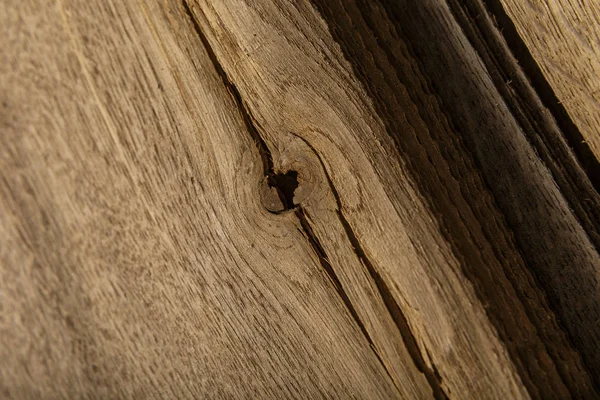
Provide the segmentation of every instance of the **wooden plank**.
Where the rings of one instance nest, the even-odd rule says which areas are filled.
[[[2,13],[3,62],[0,75],[2,103],[0,227],[1,290],[0,383],[2,398],[137,398],[141,397],[204,398],[384,398],[425,396],[418,376],[412,376],[396,388],[332,285],[293,214],[272,215],[260,204],[258,190],[262,175],[260,157],[235,102],[222,83],[181,4],[66,1],[54,3],[12,1],[4,5]],[[395,371],[420,375],[411,363],[396,359]]]
[[[385,233],[398,229],[398,222],[387,225],[376,217],[360,227],[360,214],[378,215],[389,223],[391,213],[372,211],[383,202],[381,194],[356,202],[360,207],[344,206],[345,189],[336,188],[368,169],[343,165],[358,162],[359,147],[379,170],[379,176],[364,179],[357,186],[362,188],[374,185],[378,177],[397,209],[406,209],[394,188],[413,185],[422,197],[420,202],[444,216],[436,219],[444,231],[436,233],[458,256],[459,270],[475,282],[477,294],[486,305],[493,304],[492,318],[531,395],[545,397],[574,395],[594,398],[595,390],[586,366],[582,364],[578,349],[593,354],[595,334],[589,330],[595,321],[597,298],[594,272],[600,262],[597,252],[548,170],[542,165],[518,125],[521,121],[508,108],[495,115],[501,128],[491,139],[475,138],[491,148],[474,150],[461,144],[462,131],[454,131],[452,121],[445,121],[436,99],[427,93],[427,81],[409,50],[401,48],[402,39],[388,32],[402,29],[403,25],[385,26],[385,4],[358,2],[344,2],[337,10],[334,2],[314,2],[324,15],[332,8],[327,29],[336,33],[336,40],[348,49],[344,55],[353,65],[349,66],[335,56],[336,46],[323,44],[323,35],[309,17],[278,3],[271,8],[252,2],[224,9],[213,3],[202,6],[197,18],[214,31],[217,58],[240,91],[268,144],[276,149],[285,148],[285,131],[302,136],[321,156],[336,192],[341,194],[340,212],[358,237],[365,254],[390,287],[402,287],[395,299],[406,313],[405,298],[415,285],[401,286],[407,275],[393,277],[377,269],[377,265],[395,265],[393,260],[367,247],[373,226],[382,226]],[[447,12],[432,29],[448,30],[462,42],[450,54],[471,68],[475,79],[490,79],[488,83],[468,82],[474,93],[465,93],[465,85],[452,94],[481,102],[488,113],[504,100],[472,51],[466,38],[460,35],[461,28],[453,24],[454,14]],[[329,76],[334,74],[364,76],[362,81],[376,107],[379,100],[383,105],[376,111],[360,112],[346,87],[338,93]],[[459,368],[454,359],[445,371],[436,361],[436,350],[424,344],[419,349],[433,356],[432,368],[440,373],[444,387],[454,394],[458,391],[451,368]],[[575,349],[559,326],[564,321],[587,327],[579,334],[581,338],[591,335],[591,341]],[[498,210],[487,186],[492,184],[494,196],[510,190],[522,198]],[[339,152],[346,155],[341,167],[336,167],[339,156],[328,154],[332,142],[338,147],[350,146],[348,134],[361,141],[359,146]],[[540,289],[524,261],[533,263],[535,274],[549,261],[551,267],[544,270],[548,284]],[[395,160],[412,176],[388,181]],[[553,301],[564,301],[558,313],[564,320],[554,319],[554,310],[544,296],[549,285]],[[267,27],[300,27],[297,39],[287,30],[266,35]],[[474,155],[485,164],[484,177],[499,181],[482,183],[477,164],[469,161]],[[406,231],[419,233],[420,244],[435,240],[424,237],[417,227],[412,226]],[[374,113],[388,126],[384,128],[366,116]],[[447,63],[441,62],[431,75],[444,73]],[[535,259],[529,250],[523,254],[522,245],[528,245],[539,254]],[[389,136],[395,137],[401,155],[388,150],[395,147]],[[295,97],[311,100],[315,105],[291,101]],[[282,38],[262,45],[264,36]],[[511,228],[518,232],[520,241],[513,243]],[[501,149],[502,158],[494,158],[493,149]],[[579,311],[589,306],[594,311],[587,315]],[[567,259],[576,262],[567,270],[564,264]],[[384,237],[377,238],[385,243],[399,243]],[[322,57],[323,61],[313,66],[310,61]],[[580,297],[577,291],[581,284],[586,290]],[[555,245],[557,235],[562,237],[560,246]],[[527,348],[516,344],[522,340],[528,343]],[[494,161],[509,164],[492,167]],[[508,215],[512,227],[503,224]],[[432,20],[421,17],[416,24]],[[409,326],[414,323],[408,310]],[[522,221],[526,215],[536,219]],[[343,106],[345,95],[351,99]],[[486,265],[485,272],[476,266]],[[331,139],[341,135],[345,140]]]
[[[596,329],[600,307],[600,198],[594,178],[561,121],[547,103],[496,22],[497,4],[487,0],[408,1],[366,0],[204,0],[119,2],[9,0],[0,14],[2,63],[0,67],[0,315],[0,392],[4,398],[434,398],[439,399],[598,398],[600,332]]]
[[[442,389],[457,396],[526,397],[515,371],[506,369],[508,357],[474,295],[472,287],[460,271],[460,262],[432,219],[412,177],[407,175],[406,162],[396,151],[393,142],[359,82],[352,78],[353,72],[314,11],[306,6],[299,11],[287,2],[276,2],[272,5],[240,1],[232,5],[219,2],[199,2],[194,12],[228,78],[235,83],[266,144],[271,150],[276,171],[296,168],[300,176],[325,174],[333,191],[339,198],[338,217],[360,244],[357,254],[362,259],[365,269],[370,264],[387,284],[396,303],[400,305],[412,330],[416,331],[418,346],[430,369],[439,372]],[[313,203],[310,197],[300,205],[307,209],[313,225],[323,224],[323,228],[314,230],[327,255],[340,250],[340,242],[328,240],[325,231],[335,224],[325,212],[330,206],[318,197]],[[312,162],[306,167],[285,165],[287,160],[305,159],[312,153],[317,153],[323,172],[313,171]],[[312,146],[302,151],[287,150],[297,136]],[[411,122],[414,112],[404,118],[402,129],[420,134]],[[415,147],[413,157],[425,157],[426,149]],[[466,371],[479,379],[466,382],[463,377]],[[280,153],[290,154],[281,160]]]

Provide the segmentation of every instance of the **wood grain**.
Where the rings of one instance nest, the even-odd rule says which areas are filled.
[[[579,129],[585,142],[591,149],[597,158],[600,158],[600,136],[597,131],[600,124],[600,4],[595,1],[570,1],[558,0],[526,1],[500,0],[505,10],[532,56],[554,91],[558,100],[564,107]]]
[[[260,157],[231,95],[223,86],[182,5],[69,2],[54,5],[14,1],[2,12],[4,36],[11,40],[3,49],[2,82],[2,247],[1,389],[4,398],[137,398],[141,397],[276,398],[394,398],[399,393],[327,278],[293,214],[272,216],[259,204],[258,184],[262,175]],[[399,361],[396,370],[411,366]],[[403,385],[407,397],[412,384]]]
[[[525,263],[512,261],[504,270],[521,299],[531,298],[532,287],[539,286],[543,294],[540,303],[525,301],[525,308],[546,348],[552,354],[560,341],[567,348],[573,346],[579,355],[573,355],[575,364],[582,364],[576,359],[582,356],[594,379],[599,376],[598,349],[600,336],[597,327],[599,282],[597,278],[598,219],[599,201],[593,177],[581,162],[575,149],[571,147],[565,125],[550,111],[531,85],[528,77],[495,24],[495,16],[488,7],[491,2],[471,1],[451,1],[446,5],[428,1],[415,4],[408,2],[386,4],[385,9],[416,58],[416,66],[424,72],[425,87],[439,103],[464,146],[462,154],[453,158],[461,161],[471,156],[498,208],[509,232],[514,238],[515,250]],[[573,367],[567,367],[556,352],[553,357],[561,375],[572,389],[588,393],[589,386],[576,384],[578,374],[572,375]],[[537,357],[527,352],[535,346],[517,346],[515,357]],[[556,311],[558,332],[549,329],[547,314]],[[423,30],[419,21],[436,20],[438,29]],[[552,396],[551,378],[546,385],[535,385],[548,390],[543,397]],[[492,305],[497,302],[497,295],[488,292],[487,299]],[[481,205],[480,195],[472,196],[471,204]],[[491,315],[500,316],[503,312],[497,308]],[[568,335],[559,340],[561,328]],[[507,330],[508,338],[519,333]],[[484,277],[482,272],[473,271],[474,276]],[[489,230],[491,238],[500,237]],[[416,88],[412,92],[418,95],[420,89]],[[488,218],[482,217],[485,226]]]
[[[287,0],[83,1],[8,0],[0,14],[0,238],[0,387],[2,398],[271,398],[444,399],[597,398],[600,372],[599,295],[600,197],[567,132],[521,67],[486,1]]]
[[[348,22],[332,28],[342,42],[348,58],[355,60],[355,70],[376,99],[380,99],[381,115],[388,115],[389,134],[396,137],[408,160],[414,160],[415,147],[438,148],[443,152],[433,163],[414,161],[413,174],[423,182],[421,189],[438,216],[448,238],[464,259],[463,271],[471,280],[517,365],[522,365],[521,375],[530,391],[544,398],[564,396],[565,385],[578,396],[594,396],[590,381],[578,372],[585,368],[569,340],[561,331],[562,321],[549,318],[558,303],[568,331],[585,340],[595,340],[596,313],[576,313],[581,304],[597,304],[596,273],[598,265],[594,248],[581,252],[581,244],[589,241],[585,234],[596,230],[594,221],[583,231],[579,225],[583,216],[592,222],[597,205],[573,216],[569,208],[580,204],[580,198],[597,199],[596,192],[569,150],[556,126],[543,125],[548,113],[535,112],[535,100],[500,86],[498,67],[507,68],[503,59],[499,65],[489,63],[489,42],[481,47],[470,32],[485,13],[479,12],[473,20],[461,18],[455,6],[427,2],[356,2],[355,8],[345,1],[341,7],[332,2],[322,7],[330,25],[342,20],[338,16],[346,12]],[[416,104],[427,128],[418,133],[418,141],[409,147],[410,137],[396,120],[401,111],[385,112],[400,90],[406,91]],[[460,184],[461,190],[446,199],[426,171],[443,176],[449,171]],[[458,216],[470,208],[481,226],[481,237],[472,227],[479,225],[471,219],[467,225],[450,217],[449,209],[458,205],[461,195],[467,201],[457,211]],[[583,353],[593,358],[597,353],[584,342]],[[507,53],[505,48],[492,49],[494,57]],[[551,139],[554,153],[542,150]],[[557,235],[564,237],[560,245],[555,244]],[[422,30],[423,21],[429,21],[429,29]],[[547,354],[554,360],[552,365],[542,354]],[[493,255],[480,249],[493,248]],[[452,182],[447,174],[442,182]],[[562,282],[558,285],[550,283],[555,279]],[[355,43],[364,43],[365,51]],[[558,194],[557,183],[564,193]],[[518,345],[524,339],[528,346]],[[524,304],[516,305],[517,297]]]

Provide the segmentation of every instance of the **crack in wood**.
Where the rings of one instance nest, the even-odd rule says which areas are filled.
[[[350,224],[343,214],[341,200],[339,195],[326,169],[323,161],[316,149],[305,139],[298,135],[293,134],[306,144],[316,156],[322,168],[330,189],[336,202],[337,207],[336,212],[340,221],[356,255],[364,266],[375,283],[378,290],[391,317],[401,334],[404,343],[413,361],[420,372],[424,374],[431,388],[436,399],[446,399],[448,398],[441,385],[441,378],[435,366],[432,361],[432,369],[427,366],[407,319],[399,305],[397,303],[384,280],[367,257],[359,241]]]
[[[288,171],[281,173],[275,173],[274,166],[271,153],[266,143],[260,134],[258,129],[259,123],[252,115],[250,110],[246,106],[237,88],[229,78],[218,59],[194,15],[188,2],[183,0],[183,5],[186,13],[192,22],[195,30],[205,48],[210,59],[222,81],[225,87],[232,96],[237,108],[241,114],[246,128],[255,142],[260,155],[263,166],[263,172],[267,179],[267,183],[270,187],[275,188],[283,206],[283,210],[278,211],[268,210],[272,213],[276,214],[293,209],[298,205],[294,203],[294,192],[298,185],[298,171]]]
[[[230,92],[238,110],[241,114],[246,128],[256,143],[263,165],[264,175],[268,177],[275,175],[274,172],[272,157],[269,149],[264,140],[258,131],[257,127],[259,124],[245,105],[238,89],[229,78],[227,74],[224,70],[207,38],[199,24],[187,0],[181,0],[186,13],[192,22],[195,30],[206,50],[208,56],[216,71],[220,77],[226,89]]]
[[[342,285],[337,275],[329,262],[325,251],[314,231],[309,221],[309,216],[307,211],[303,207],[299,207],[294,211],[302,228],[301,232],[307,239],[312,248],[318,257],[320,264],[327,274],[341,299],[372,348],[375,346],[366,328],[360,319],[357,312],[347,294],[344,290]]]
[[[301,225],[303,234],[306,238],[317,256],[322,267],[326,272],[338,294],[384,369],[392,381],[396,384],[384,362],[376,349],[373,341],[333,268],[328,261],[327,256],[309,221],[308,212],[301,205],[293,203],[293,193],[298,186],[297,171],[288,171],[283,174],[275,174],[271,153],[265,141],[259,133],[256,120],[246,106],[236,86],[228,77],[196,19],[187,1],[183,0],[183,4],[186,12],[193,22],[195,29],[224,85],[231,94],[243,118],[246,127],[257,145],[263,164],[265,176],[267,176],[269,187],[275,187],[286,210],[295,209],[295,213]],[[292,132],[291,134],[302,140],[316,156],[320,163],[332,194],[335,199],[337,207],[336,213],[357,257],[365,267],[374,281],[387,309],[399,331],[409,354],[418,370],[424,374],[436,399],[449,399],[441,386],[441,378],[434,365],[430,369],[424,359],[407,319],[402,310],[395,300],[386,283],[368,259],[349,223],[342,212],[342,206],[339,194],[335,188],[322,159],[314,147],[304,138]]]
[[[301,224],[303,234],[307,239],[317,256],[321,265],[326,272],[328,276],[347,309],[365,337],[378,360],[395,386],[397,385],[390,371],[381,357],[368,331],[361,320],[356,310],[339,279],[328,260],[327,255],[322,246],[309,221],[310,218],[308,213],[303,207],[298,207],[295,212]]]
[[[275,174],[271,153],[266,143],[258,131],[255,120],[245,105],[239,91],[222,67],[212,48],[194,16],[188,2],[184,0],[183,4],[187,14],[193,22],[195,29],[208,53],[210,59],[225,86],[232,95],[237,107],[242,115],[247,129],[256,143],[263,162],[265,175],[268,179],[269,186],[276,188],[283,204],[286,209],[296,208],[295,213],[301,225],[303,234],[318,257],[320,263],[330,279],[335,289],[371,347],[374,350],[374,344],[364,325],[358,315],[347,294],[343,289],[338,277],[327,260],[327,256],[320,242],[314,233],[307,218],[307,212],[301,206],[293,204],[293,193],[298,184],[296,171],[290,171],[285,174]],[[296,184],[288,182],[284,183],[286,175],[294,179]],[[378,353],[374,351],[385,369],[389,374]]]

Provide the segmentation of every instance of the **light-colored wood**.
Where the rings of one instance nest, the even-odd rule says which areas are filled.
[[[347,398],[529,399],[552,393],[594,398],[589,370],[560,328],[555,312],[526,265],[561,255],[586,273],[600,262],[599,256],[585,228],[571,209],[563,188],[542,162],[479,56],[447,2],[422,2],[417,6],[448,46],[429,65],[418,60],[386,1],[202,0],[164,1],[7,0],[0,11],[0,310],[0,398],[199,398],[218,399]],[[448,64],[453,81],[434,93],[429,85]],[[558,247],[536,258],[517,247],[531,242],[538,253],[559,239]],[[276,179],[297,172],[297,185],[292,196]],[[494,198],[500,190],[516,198],[508,206]],[[466,122],[457,129],[451,118],[456,109]],[[571,295],[570,287],[554,296],[561,301]],[[441,100],[461,96],[452,109]],[[489,190],[489,175],[503,175]],[[338,34],[349,26],[357,36]],[[571,320],[587,322],[577,310]],[[516,245],[512,229],[521,229]],[[472,139],[475,151],[462,143]]]
[[[600,160],[600,2],[593,0],[501,0],[506,12],[512,20],[519,34],[552,87],[556,95],[580,130],[585,140],[595,154]]]
[[[258,190],[262,175],[260,157],[232,98],[221,82],[181,4],[68,1],[53,3],[20,0],[4,2],[0,21],[2,42],[1,86],[0,203],[0,392],[2,398],[391,398],[424,395],[414,365],[397,359],[396,370],[414,375],[396,388],[333,288],[293,214],[271,215],[260,204]]]

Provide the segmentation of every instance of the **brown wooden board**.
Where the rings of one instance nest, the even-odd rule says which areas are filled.
[[[349,399],[434,398],[439,399],[598,398],[600,345],[598,288],[600,204],[593,168],[597,163],[590,131],[592,102],[573,102],[559,110],[547,105],[552,98],[566,98],[550,59],[528,27],[517,2],[465,1],[308,0],[60,1],[6,0],[0,12],[0,394],[4,398],[66,398]],[[572,144],[579,133],[592,142],[587,151]],[[594,89],[582,84],[577,95],[594,99]],[[590,16],[589,28],[576,28],[593,36],[599,26]],[[559,2],[547,2],[547,10],[567,13]],[[592,50],[584,56],[598,63]]]

